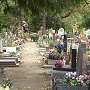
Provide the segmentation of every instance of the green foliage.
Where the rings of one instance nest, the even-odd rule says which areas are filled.
[[[1,14],[0,15],[0,28],[2,31],[2,28],[5,28],[9,27],[10,24],[13,19],[12,15],[8,14],[7,15]]]
[[[90,10],[88,9],[87,8],[84,12],[84,15],[82,21],[82,25],[81,23],[80,27],[83,28],[89,29],[90,27]]]
[[[4,88],[6,88],[6,86],[7,86],[11,87],[12,83],[12,81],[8,78],[4,78],[3,83]]]
[[[62,14],[60,13],[64,13],[65,16],[66,12],[68,12],[68,10],[72,10],[72,7],[74,10],[74,8],[79,6],[79,5],[84,3],[89,0],[21,0],[23,1],[19,0],[1,0],[0,4],[2,8],[0,8],[0,9],[3,13],[4,10],[5,14],[9,13],[10,16],[11,14],[11,18],[6,20],[6,22],[4,18],[4,17],[0,17],[0,21],[1,21],[0,24],[2,23],[2,25],[0,25],[0,26],[0,30],[3,26],[5,28],[9,26],[12,21],[12,19],[11,21],[12,17],[20,17],[21,15],[25,15],[27,20],[30,25],[30,31],[36,32],[41,29],[40,28],[42,25],[42,21],[43,15],[44,13],[46,17],[46,26],[47,28],[45,29],[52,28],[56,30],[60,28],[61,27],[62,27],[67,31],[71,30],[72,29],[70,25],[67,23],[69,22],[62,24],[62,21],[60,15],[57,15],[57,13]],[[7,14],[5,18],[8,18],[8,16]],[[46,13],[49,12],[49,14]],[[3,14],[1,15],[3,16]],[[44,12],[45,10],[45,13]],[[1,19],[2,18],[2,20]]]
[[[18,17],[20,17],[20,12],[21,14],[20,10],[17,5],[14,5],[16,4],[12,1],[10,0],[6,1],[8,0],[2,0],[4,1],[1,0],[0,5],[0,12],[1,10],[0,15],[0,33],[2,33],[8,31],[10,25],[15,22],[15,18]]]
[[[88,0],[25,0],[27,1],[23,0],[22,1],[21,3],[21,0],[16,0],[20,8],[23,8],[25,11],[29,9],[30,11],[31,9],[32,13],[37,14],[35,13],[39,13],[39,12],[44,10],[47,11],[54,11],[59,12],[65,10],[69,9],[67,8],[71,9],[71,7],[75,7],[81,5],[79,4],[84,3]]]
[[[34,34],[33,34],[31,35],[30,36],[31,40],[36,41],[38,40],[38,35]]]
[[[16,53],[15,52],[11,52],[10,55],[11,57],[15,57],[16,55]]]
[[[60,17],[60,15],[55,12],[51,13],[47,12],[46,19],[46,25],[47,29],[53,28],[53,29],[57,30],[61,27],[62,23]]]
[[[55,41],[51,40],[50,39],[49,44],[52,48],[55,44]]]
[[[86,49],[86,52],[89,56],[90,54],[90,47],[89,47]]]
[[[60,30],[58,29],[62,27],[66,30],[65,31],[69,32],[72,28],[68,22],[62,22],[62,21],[59,14],[54,13],[56,12],[50,13],[45,12],[47,13],[46,16],[46,29],[48,29],[52,28],[56,30]],[[41,29],[40,28],[42,25],[42,16],[40,13],[39,15],[33,16],[31,21],[28,22],[31,23],[30,30],[31,31],[36,32]],[[30,17],[30,16],[29,15],[29,17]]]
[[[88,77],[89,75],[84,74],[80,75],[76,74],[73,72],[69,72],[65,74],[68,74],[66,75],[61,79],[59,79],[60,84],[62,85],[75,86],[89,86],[90,82],[89,78]]]
[[[64,22],[61,27],[64,28],[64,29],[67,33],[71,31],[72,29],[71,25],[66,22]]]
[[[22,10],[22,11],[27,12],[30,10],[34,16],[35,15],[41,13],[41,11],[45,10],[45,11],[49,12],[53,11],[52,12],[56,11],[55,12],[61,13],[61,12],[72,8],[77,7],[81,4],[85,3],[85,2],[89,0],[21,0],[23,1],[19,0],[14,0],[12,1],[14,2],[10,2],[13,0],[4,0],[5,1],[1,0],[2,2],[2,4],[3,2],[6,8],[6,10],[11,10],[12,11],[15,9],[9,9],[12,7],[9,7],[13,4],[14,6],[14,4]]]
[[[40,31],[40,28],[42,24],[42,19],[41,15],[35,15],[37,16],[32,16],[31,27],[30,26],[30,31],[37,32],[39,29]]]

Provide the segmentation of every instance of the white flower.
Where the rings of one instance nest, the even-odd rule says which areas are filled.
[[[79,80],[78,76],[77,78],[76,76],[76,80]]]
[[[69,77],[69,73],[66,73],[66,77]]]
[[[72,79],[75,79],[75,77],[72,77]]]
[[[74,71],[74,75],[77,75],[76,71],[75,73]]]
[[[81,81],[82,85],[84,83],[82,79]]]

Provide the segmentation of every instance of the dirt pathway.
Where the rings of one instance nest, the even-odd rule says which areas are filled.
[[[38,49],[35,43],[33,42],[29,42],[25,43],[22,49],[21,53],[22,57],[20,61],[21,61],[21,63],[19,67],[7,68],[6,68],[3,76],[5,76],[11,78],[13,82],[12,89],[10,90],[51,90],[49,86],[50,84],[50,79],[46,73],[47,71],[48,73],[48,69],[45,69],[41,68],[41,67],[40,63],[41,57],[38,52]]]

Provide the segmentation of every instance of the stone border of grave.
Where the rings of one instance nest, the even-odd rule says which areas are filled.
[[[1,73],[4,73],[4,68],[11,67],[18,67],[19,65],[20,60],[19,62],[19,60],[20,56],[19,58],[20,55],[18,51],[17,52],[17,47],[6,47],[2,48],[5,49],[5,52],[3,52],[1,57],[0,58],[0,63]]]
[[[83,73],[82,74],[86,73],[87,69],[89,69],[90,65],[90,61],[87,59],[89,58],[86,54],[86,46],[85,42],[81,42],[81,43],[78,50],[78,55],[76,59],[76,54],[75,56],[76,52],[76,50],[77,49],[73,48],[72,53],[71,57],[72,56],[71,60],[72,58],[71,62],[72,60],[71,65],[71,69],[67,68],[53,68],[54,72],[56,69],[59,73],[65,71],[73,71],[71,70],[77,71],[78,75],[79,74]],[[57,76],[62,74],[59,74],[56,72],[57,73],[53,72],[52,77],[52,86],[53,90],[89,90],[90,88],[90,87],[86,86],[73,86],[61,85],[57,83],[59,82],[56,82],[57,78],[62,78],[60,75],[59,77]],[[55,76],[57,77],[54,77],[54,75],[55,73],[56,75]],[[77,63],[76,65],[76,61],[77,59]]]
[[[58,71],[54,71],[51,73],[51,79],[53,80],[51,82],[52,82],[52,90],[89,90],[90,89],[90,87],[87,82],[89,80],[89,77],[85,73],[84,75],[77,75],[76,72],[68,72],[68,73],[65,73],[65,72],[58,72]],[[79,82],[75,82],[75,81],[78,81],[79,78],[81,79],[82,78],[82,80],[83,82],[79,84],[80,81]],[[71,78],[71,77],[75,77],[75,79]],[[79,77],[78,79],[76,79],[77,77]],[[86,82],[84,81],[87,80]],[[84,78],[82,78],[84,76]],[[67,77],[66,79],[65,77]],[[74,80],[76,80],[74,81]],[[81,77],[82,76],[82,77]],[[81,78],[80,77],[81,77]],[[90,82],[90,81],[89,81]],[[87,84],[86,83],[87,83]],[[81,84],[81,85],[80,85]]]
[[[54,89],[55,90],[89,90],[89,87],[87,86],[73,86],[61,85],[56,85]]]

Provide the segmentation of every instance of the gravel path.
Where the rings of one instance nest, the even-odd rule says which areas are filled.
[[[12,78],[13,84],[11,90],[51,90],[50,87],[50,79],[48,75],[46,73],[50,70],[41,68],[41,62],[40,64],[41,58],[41,57],[38,51],[38,50],[37,46],[35,42],[28,42],[24,44],[22,50],[21,49],[21,54],[22,56],[20,62],[21,60],[21,63],[19,67],[7,68],[6,68],[4,73],[3,76],[3,77],[5,76],[10,78],[11,80]]]

